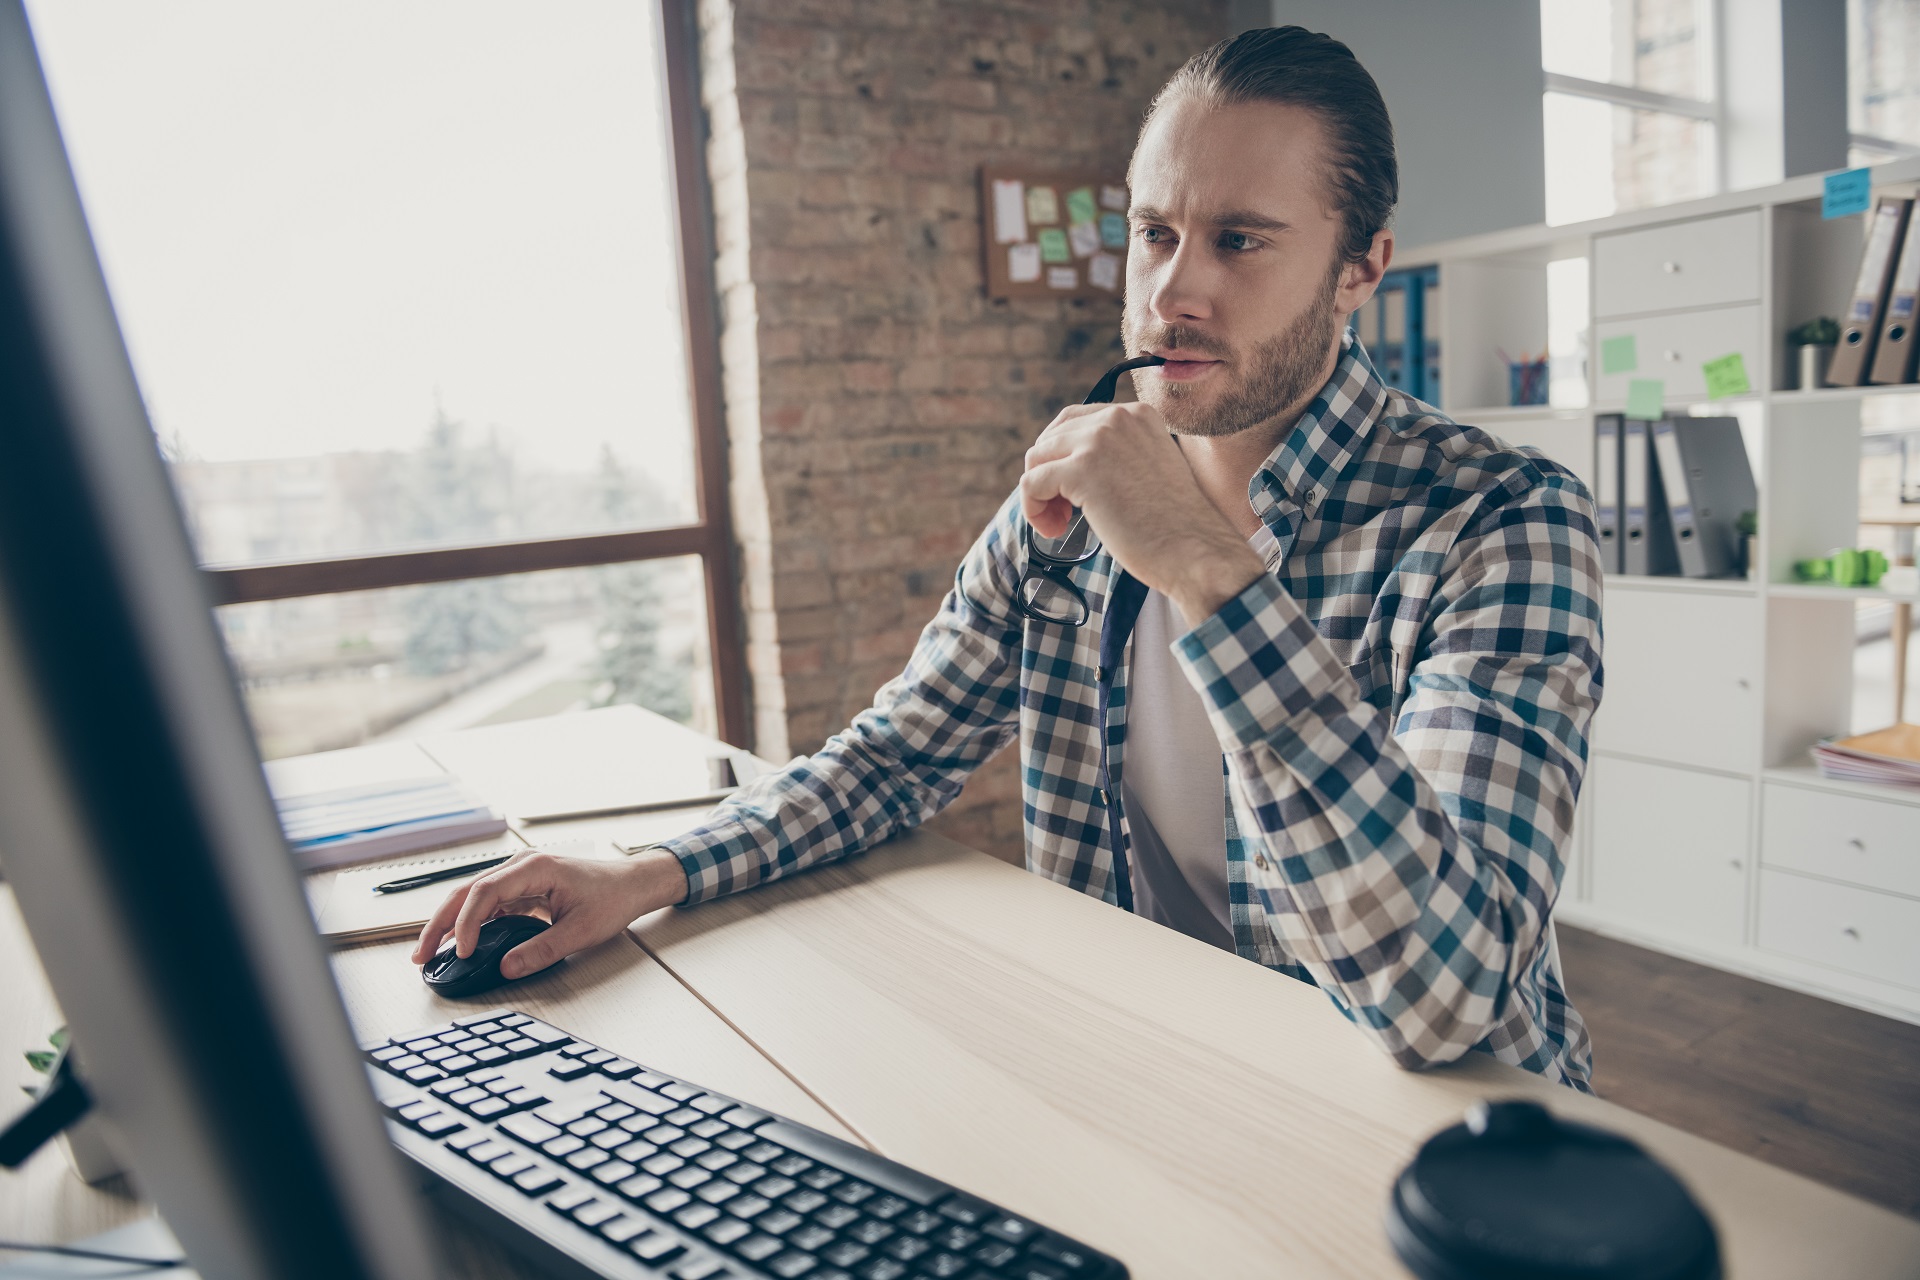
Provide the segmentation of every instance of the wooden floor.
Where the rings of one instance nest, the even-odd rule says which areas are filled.
[[[1920,1219],[1920,1027],[1694,964],[1562,925],[1559,935],[1569,994],[1588,1024],[1593,1040],[1596,1091],[1610,1101]]]

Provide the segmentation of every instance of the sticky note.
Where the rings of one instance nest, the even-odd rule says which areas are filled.
[[[1026,190],[1026,217],[1029,222],[1035,224],[1053,224],[1059,221],[1058,203],[1055,191],[1051,187],[1035,186]]]
[[[1008,251],[1008,277],[1011,282],[1026,283],[1039,281],[1041,273],[1041,251],[1039,245],[1031,243],[1011,245]]]
[[[1048,263],[1063,263],[1070,262],[1072,258],[1067,233],[1059,227],[1042,229],[1038,234],[1038,245],[1042,259]]]
[[[1098,214],[1092,187],[1081,187],[1069,191],[1066,200],[1069,224],[1092,223]]]
[[[1120,277],[1120,260],[1114,255],[1102,252],[1094,255],[1087,264],[1089,283],[1093,286],[1111,291],[1118,288]]]
[[[1068,234],[1071,249],[1075,257],[1090,257],[1099,251],[1101,246],[1099,231],[1093,222],[1076,222],[1069,227]]]
[[[1829,219],[1865,212],[1869,208],[1871,192],[1870,171],[1864,167],[1826,175],[1824,182],[1822,204],[1822,218]]]
[[[1102,213],[1099,221],[1100,239],[1104,246],[1111,248],[1125,248],[1128,240],[1127,219],[1121,214],[1109,211]]]
[[[1024,185],[1020,180],[996,179],[992,184],[996,243],[1014,244],[1028,240],[1024,196]]]
[[[1615,374],[1635,371],[1637,367],[1636,337],[1630,333],[1614,337],[1603,339],[1601,343],[1601,365],[1603,374]]]
[[[1072,267],[1050,267],[1047,272],[1047,284],[1051,289],[1070,290],[1078,288],[1078,271]]]
[[[1625,417],[1651,421],[1663,417],[1664,383],[1659,379],[1632,379],[1629,383]]]
[[[1100,203],[1103,208],[1124,213],[1128,206],[1128,195],[1126,187],[1108,184],[1101,187]]]
[[[1741,352],[1735,352],[1714,360],[1702,364],[1709,399],[1717,399],[1749,393],[1752,389]]]

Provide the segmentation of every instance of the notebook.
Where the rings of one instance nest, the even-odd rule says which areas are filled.
[[[1877,731],[1845,738],[1823,740],[1811,750],[1821,772],[1826,777],[1920,788],[1920,726],[1901,723]]]
[[[275,796],[282,826],[301,870],[313,871],[465,842],[504,832],[508,823],[455,778],[443,774]]]
[[[447,894],[493,868],[390,894],[375,893],[376,885],[466,863],[483,863],[503,854],[527,851],[517,837],[507,835],[438,852],[339,872],[316,916],[321,935],[337,945],[409,936],[418,933]],[[582,839],[542,843],[540,849],[572,857],[618,857],[620,853],[605,842]]]

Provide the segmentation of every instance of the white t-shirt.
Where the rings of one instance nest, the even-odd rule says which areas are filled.
[[[1202,698],[1172,652],[1172,645],[1190,629],[1169,596],[1150,590],[1134,627],[1128,684],[1127,731],[1121,794],[1131,833],[1130,868],[1137,913],[1229,951],[1234,949],[1228,890],[1225,837],[1225,784],[1223,753]],[[1271,570],[1281,551],[1271,532],[1263,527],[1248,540]]]

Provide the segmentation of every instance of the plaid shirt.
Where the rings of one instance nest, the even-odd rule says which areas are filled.
[[[1249,502],[1278,545],[1278,564],[1173,646],[1204,700],[1224,751],[1229,903],[1238,954],[1316,985],[1403,1066],[1428,1066],[1477,1050],[1585,1090],[1591,1070],[1588,1035],[1550,967],[1546,924],[1560,885],[1600,682],[1601,573],[1591,497],[1575,475],[1530,449],[1513,447],[1385,386],[1351,332],[1332,377],[1250,484]],[[1118,803],[1127,742],[1127,641],[1146,589],[1103,554],[1074,571],[1093,611],[1081,629],[1026,620],[1010,604],[1024,561],[1017,493],[975,543],[904,670],[826,747],[741,791],[700,828],[668,843],[689,876],[689,904],[848,855],[916,826],[954,799],[972,770],[1016,738],[1021,742],[1027,863],[1032,871],[1131,910],[1127,817]]]

